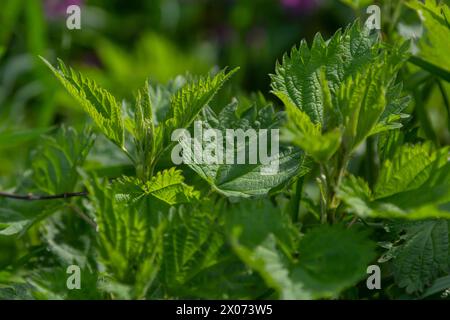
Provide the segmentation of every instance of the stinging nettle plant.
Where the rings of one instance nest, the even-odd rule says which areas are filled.
[[[321,193],[321,219],[323,223],[330,219],[335,220],[340,200],[335,194],[341,184],[351,157],[360,145],[368,138],[374,135],[401,127],[401,119],[407,116],[401,113],[406,108],[409,98],[401,95],[402,84],[396,81],[397,72],[407,58],[408,42],[397,48],[386,49],[377,39],[377,34],[370,35],[368,29],[361,29],[357,23],[343,31],[339,31],[326,43],[319,33],[314,39],[310,48],[304,41],[288,55],[284,56],[281,64],[277,64],[275,73],[272,77],[272,92],[285,104],[288,117],[284,138],[304,150],[320,167],[320,173],[318,177]]]
[[[31,258],[18,267],[23,271],[19,276],[11,269],[0,275],[0,283],[6,282],[10,290],[0,287],[0,298],[102,298],[150,299],[173,298],[261,299],[270,298],[289,299],[426,297],[437,293],[446,283],[450,269],[449,223],[450,183],[449,149],[427,141],[412,138],[407,126],[411,119],[410,111],[411,99],[403,88],[400,74],[411,57],[409,41],[392,46],[383,42],[378,33],[371,32],[356,22],[326,40],[318,33],[309,45],[305,40],[282,57],[271,76],[271,93],[283,104],[278,106],[259,94],[248,97],[229,97],[229,105],[220,105],[213,99],[237,69],[203,77],[179,77],[165,85],[147,84],[136,93],[134,101],[121,103],[110,93],[59,60],[57,69],[44,59],[49,68],[90,117],[98,131],[124,154],[133,168],[129,173],[106,177],[85,165],[96,142],[90,129],[80,133],[71,128],[61,128],[55,137],[46,137],[34,154],[32,172],[25,186],[47,195],[73,192],[79,187],[85,187],[87,196],[21,204],[9,199],[0,199],[0,235],[21,236],[35,232],[48,249],[45,264]],[[227,129],[282,129],[278,175],[270,176],[260,175],[261,164],[189,164],[175,167],[168,160],[175,142],[171,140],[172,131],[182,128],[190,129],[197,118],[208,126],[223,132]],[[86,280],[79,291],[73,292],[64,287],[66,266],[78,264]],[[378,263],[383,270],[382,293],[369,291],[366,286],[367,266]],[[369,162],[375,158],[369,179],[353,168],[357,162]],[[25,214],[31,208],[40,215]]]

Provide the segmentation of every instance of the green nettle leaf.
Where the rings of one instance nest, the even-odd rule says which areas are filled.
[[[150,103],[152,107],[153,115],[152,119],[155,125],[157,125],[162,122],[166,119],[168,114],[171,107],[171,98],[189,82],[194,82],[195,80],[188,76],[183,76],[179,75],[164,85],[160,84],[152,84],[154,83],[148,85],[148,95],[150,98]]]
[[[210,161],[203,159],[198,160],[198,155],[203,155],[208,147],[209,142],[206,138],[201,141],[195,135],[191,139],[183,139],[179,142],[183,150],[191,150],[194,159],[187,164],[213,187],[218,192],[229,197],[242,197],[246,198],[254,196],[262,197],[272,190],[282,187],[293,177],[297,175],[304,175],[308,170],[305,159],[301,151],[292,147],[280,145],[277,151],[271,142],[271,129],[279,129],[282,114],[274,112],[273,107],[265,103],[261,106],[253,105],[238,116],[238,101],[234,101],[217,114],[210,109],[206,109],[202,119],[204,126],[203,130],[214,129],[224,138],[218,144],[219,148],[223,146],[223,157],[221,162],[218,157]],[[273,163],[278,163],[276,172],[264,173],[271,167],[271,163],[262,163],[261,158],[261,152],[263,147],[267,148],[265,156]],[[244,143],[240,142],[236,136],[240,131],[243,135],[253,131],[254,135],[249,134],[245,139]],[[229,146],[227,135],[231,131],[234,138],[233,148]],[[261,129],[267,130],[267,138],[265,142],[260,138]],[[237,163],[241,154],[245,156],[244,163]],[[257,146],[256,153],[251,153],[250,143],[253,147]],[[233,157],[232,161],[228,161],[227,154]],[[254,162],[249,160],[254,156]]]
[[[295,105],[309,116],[313,123],[324,123],[324,118],[323,97],[318,70],[323,64],[323,60],[325,53],[325,43],[321,36],[317,35],[314,40],[311,50],[308,47],[306,41],[302,41],[298,49],[294,47],[289,56],[285,55],[281,64],[276,64],[276,74],[272,76],[272,87],[274,91],[285,93],[291,103]]]
[[[445,161],[446,149],[442,150],[440,154],[433,152],[431,144],[426,143],[413,146],[402,146],[391,159],[386,160],[381,168],[378,180],[374,188],[375,198],[381,198],[392,195],[401,191],[405,191],[415,189],[425,182],[430,176],[431,172],[436,165],[436,158],[439,157]]]
[[[434,280],[441,276],[446,275],[450,272],[450,257],[449,224],[447,220],[430,220],[405,223],[397,223],[387,229],[401,236],[398,243],[393,243],[387,254],[394,259],[392,261],[395,281],[399,287],[405,288],[408,293],[417,293],[432,285]]]
[[[421,296],[422,299],[439,293],[441,292],[445,292],[449,287],[450,289],[450,275],[448,275],[436,279],[433,283],[434,284],[427,289],[425,291]]]
[[[419,208],[426,205],[429,206],[439,206],[450,202],[450,163],[448,163],[432,172],[429,179],[419,187],[413,190],[405,191],[389,197],[380,199],[380,201],[384,201],[392,203],[401,208],[410,209]],[[448,217],[450,212],[446,211]]]
[[[450,213],[439,206],[450,202],[450,163],[448,159],[448,147],[433,152],[430,144],[426,143],[421,145],[410,146],[406,145],[399,148],[394,155],[383,163],[377,183],[372,191],[363,179],[350,176],[345,179],[339,188],[338,195],[349,207],[353,212],[363,217],[405,218],[410,219],[445,218],[450,218]]]
[[[409,115],[401,113],[408,105],[411,100],[411,96],[404,96],[402,93],[403,87],[403,83],[397,83],[396,85],[392,85],[388,87],[386,94],[387,104],[380,118],[380,125],[391,126],[395,126],[394,129],[402,126],[394,121],[403,118],[409,117]]]
[[[30,219],[25,217],[20,213],[14,210],[6,208],[0,208],[0,235],[8,236],[18,234],[30,224]]]
[[[311,119],[313,123],[322,123],[323,127],[327,127],[328,122],[332,120],[327,113],[334,111],[325,109],[330,95],[334,97],[342,83],[347,79],[363,71],[377,57],[373,47],[376,42],[376,37],[370,36],[367,30],[360,27],[357,22],[343,32],[339,31],[326,43],[319,33],[317,34],[310,49],[305,41],[301,42],[299,48],[294,47],[289,56],[285,55],[281,64],[277,63],[275,73],[272,77],[272,91],[285,93],[292,103],[307,114]]]
[[[154,148],[161,152],[170,148],[174,143],[171,138],[173,131],[175,130],[189,127],[203,108],[207,106],[215,95],[223,85],[239,68],[236,68],[227,73],[225,70],[221,71],[213,77],[209,76],[200,78],[185,85],[171,97],[170,107],[164,121],[156,128],[156,134],[155,143],[158,145]]]
[[[173,168],[159,172],[148,181],[145,183],[140,182],[138,179],[129,177],[123,177],[117,180],[117,191],[116,198],[122,201],[135,202],[143,197],[150,196],[163,202],[169,205],[172,205],[191,202],[199,199],[200,193],[184,183],[184,178],[181,171]]]
[[[214,96],[226,81],[236,72],[237,68],[227,73],[223,70],[214,76],[201,77],[192,81],[180,80],[173,82],[167,90],[156,89],[146,84],[144,88],[138,92],[134,109],[130,110],[132,114],[132,119],[123,117],[121,107],[114,97],[108,92],[100,87],[93,81],[65,66],[63,62],[59,60],[59,69],[56,69],[43,59],[48,66],[62,83],[71,95],[75,97],[94,121],[105,136],[117,145],[133,160],[138,178],[143,182],[148,181],[152,177],[154,168],[159,157],[174,144],[171,137],[174,130],[189,127],[202,109],[207,106]],[[132,156],[125,146],[125,128],[129,131],[134,139],[134,149],[136,157]],[[166,104],[166,101],[170,95],[170,109],[161,110]]]
[[[162,233],[165,227],[164,223],[152,227],[149,216],[144,210],[145,206],[129,205],[115,200],[115,190],[108,186],[107,182],[100,182],[96,178],[88,186],[98,228],[98,240],[99,250],[102,261],[118,282],[133,287],[131,295],[137,298],[145,296],[146,292],[156,276],[159,269],[159,260],[162,250]]]
[[[121,107],[115,98],[106,90],[98,86],[95,82],[70,68],[66,67],[62,61],[58,59],[58,69],[54,68],[49,62],[41,58],[61,82],[69,93],[77,100],[97,125],[101,132],[123,150],[124,146],[124,128]]]
[[[391,159],[400,146],[404,143],[405,139],[404,133],[399,129],[394,129],[396,130],[386,131],[380,134],[378,138],[377,150],[379,155],[379,159],[380,163],[384,163],[386,160]]]
[[[68,266],[72,264],[76,264],[81,268],[90,268],[89,261],[88,260],[89,254],[93,248],[94,241],[89,236],[89,232],[94,230],[88,229],[86,233],[83,230],[86,223],[74,215],[61,213],[53,215],[47,219],[45,224],[40,229],[42,238],[45,239],[48,251],[58,260],[59,260],[62,266]],[[79,231],[78,237],[73,241],[70,236],[74,231]]]
[[[98,273],[92,271],[86,267],[81,267],[80,271],[82,284],[80,289],[74,290],[67,290],[67,265],[41,268],[32,272],[26,281],[29,286],[29,290],[35,299],[42,300],[60,300],[64,299],[71,300],[95,300],[104,299],[104,294],[97,287]]]
[[[237,236],[240,244],[247,247],[252,248],[263,242],[269,234],[273,234],[282,246],[291,250],[295,247],[295,242],[299,235],[289,219],[289,216],[283,213],[266,200],[262,201],[256,201],[246,200],[235,205],[227,210],[225,219],[227,233],[233,237]]]
[[[154,159],[153,159],[155,152],[155,129],[154,112],[149,90],[149,84],[146,83],[145,87],[139,91],[136,97],[135,110],[134,109],[133,121],[130,120],[125,122],[126,127],[132,134],[134,138],[135,149],[138,162],[136,169],[136,175],[143,181],[148,180],[153,173],[153,169],[152,167]]]
[[[359,145],[369,134],[378,122],[380,117],[383,112],[386,105],[386,88],[384,87],[383,70],[381,65],[376,65],[371,67],[367,73],[363,74],[359,74],[353,78],[349,78],[341,87],[338,96],[338,103],[344,119],[345,128],[344,137],[344,142],[350,150]]]
[[[302,283],[294,283],[289,274],[289,259],[284,253],[294,252],[295,244],[299,236],[296,230],[290,221],[288,216],[276,208],[269,201],[246,201],[234,206],[226,212],[226,227],[227,233],[234,251],[246,265],[258,272],[268,286],[276,290],[282,299],[307,299],[311,298],[311,294],[303,289]],[[280,251],[284,248],[284,252]]]
[[[32,167],[33,169],[33,181],[40,190],[50,194],[55,194],[69,192],[73,191],[78,178],[78,174],[77,170],[82,166],[94,142],[94,137],[90,130],[85,130],[82,132],[78,132],[72,128],[68,128],[62,127],[55,137],[49,136],[44,136],[41,141],[33,157]]]
[[[134,139],[133,151],[136,156],[132,157],[136,168],[136,175],[143,182],[148,181],[153,175],[156,164],[174,145],[177,141],[173,141],[172,136],[176,130],[189,128],[198,115],[210,102],[223,85],[237,70],[237,68],[227,73],[224,69],[214,76],[210,75],[198,78],[194,77],[178,77],[164,86],[158,86],[146,84],[144,88],[140,90],[136,96],[136,103],[127,109],[129,117],[125,120],[126,128]]]
[[[302,149],[316,161],[322,163],[329,160],[339,148],[341,141],[341,131],[338,129],[322,134],[320,123],[314,124],[308,116],[308,115],[295,106],[288,100],[287,100],[282,92],[274,92],[284,102],[289,120],[286,125],[286,129],[283,133],[283,140],[290,141]]]
[[[350,211],[362,217],[366,217],[374,214],[374,209],[371,202],[373,199],[372,192],[369,186],[365,180],[359,177],[356,177],[352,175],[348,175],[341,183],[337,192],[338,197],[349,207]]]
[[[86,130],[79,132],[72,128],[61,127],[55,136],[42,136],[36,149],[32,157],[32,182],[35,193],[44,193],[50,195],[61,194],[73,192],[77,184],[79,176],[78,169],[83,165],[88,154],[93,144],[94,140],[91,130]],[[63,209],[66,204],[66,202],[57,200],[32,202],[28,201],[12,201],[5,199],[0,204],[0,234],[9,236],[22,234],[28,230],[32,225],[45,218]]]
[[[0,201],[0,225],[0,235],[11,236],[21,236],[32,226],[38,222],[60,211],[65,205],[63,201],[41,201],[37,202],[23,201],[21,202],[4,200],[6,201]]]
[[[369,240],[366,233],[355,228],[349,230],[340,225],[323,225],[308,232],[300,241],[298,250],[299,254],[298,260],[292,272],[292,278],[296,281],[302,282],[306,290],[310,291],[314,298],[329,297],[334,297],[343,290],[350,287],[366,277],[366,268],[375,257],[375,244]]]
[[[448,40],[450,37],[450,26],[448,20],[450,13],[448,5],[443,2],[431,0],[423,2],[417,1],[409,1],[406,3],[410,8],[415,9],[425,28],[425,33],[418,41],[419,52],[417,56],[412,57],[411,62],[428,71],[439,76],[450,82],[450,58],[448,54],[450,51],[450,44]]]
[[[217,263],[201,271],[184,286],[177,289],[183,297],[206,299],[251,299],[262,296],[267,293],[267,287],[256,272],[250,272],[245,264],[238,259],[226,245],[222,250],[222,254],[220,255]]]
[[[261,175],[261,169],[262,165],[210,165],[206,166],[199,164],[190,164],[189,166],[193,169],[203,178],[211,184],[216,191],[228,197],[241,197],[245,198],[252,197],[260,197],[266,195],[273,189],[283,185],[291,178],[298,174],[303,175],[307,172],[307,168],[303,167],[303,159],[301,151],[293,152],[289,150],[279,153],[278,162],[279,160],[279,173],[272,175]]]
[[[189,287],[192,280],[205,270],[219,263],[219,255],[224,243],[224,237],[216,220],[217,216],[217,212],[209,211],[213,213],[206,212],[200,208],[185,208],[181,207],[170,217],[168,230],[164,238],[161,272],[161,278],[167,289],[175,295],[180,295],[182,292],[186,294],[190,291]]]
[[[401,84],[395,84],[394,80],[399,67],[406,59],[407,46],[396,47],[389,51],[383,50],[376,37],[369,34],[368,30],[355,23],[343,32],[339,31],[326,43],[318,33],[310,48],[303,40],[298,48],[293,48],[289,56],[285,54],[281,64],[276,64],[276,72],[272,77],[272,92],[280,98],[286,106],[288,113],[288,118],[286,139],[298,145],[319,162],[325,162],[337,151],[342,137],[343,149],[348,153],[355,149],[367,136],[386,130],[397,128],[402,125],[398,121],[404,116],[400,113],[407,106],[408,98],[400,97]],[[300,110],[294,112],[296,106]]]
[[[267,286],[275,290],[279,296],[280,299],[287,300],[302,299],[300,300],[312,299],[312,294],[305,288],[303,283],[297,279],[294,279],[291,273],[289,261],[277,247],[276,244],[277,240],[273,234],[269,234],[263,242],[256,246],[250,249],[239,244],[237,240],[232,240],[232,245],[237,255],[252,269],[259,273],[265,282]],[[234,238],[239,238],[236,234]]]
[[[244,202],[231,209],[227,218],[227,228],[232,246],[238,256],[251,268],[257,271],[265,281],[267,285],[277,291],[281,299],[296,299],[329,298],[337,296],[341,291],[355,284],[365,276],[367,266],[375,257],[375,245],[367,239],[367,235],[359,230],[353,229],[347,230],[339,225],[330,226],[324,225],[310,231],[300,239],[294,228],[289,225],[289,220],[278,210],[266,202],[248,204]]]

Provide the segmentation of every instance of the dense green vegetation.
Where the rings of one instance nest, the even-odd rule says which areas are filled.
[[[224,47],[221,59],[208,54],[208,43],[186,45],[163,36],[171,26],[152,25],[153,32],[146,32],[131,53],[122,42],[129,34],[118,34],[114,42],[93,34],[87,23],[80,32],[87,39],[99,38],[95,56],[100,67],[74,62],[75,53],[60,55],[66,63],[48,54],[42,12],[38,1],[8,1],[2,18],[8,27],[1,31],[0,160],[0,299],[448,299],[450,284],[450,105],[448,96],[450,92],[450,11],[446,1],[381,1],[381,30],[370,30],[364,25],[366,8],[372,1],[343,1],[328,10],[354,12],[358,18],[334,32],[321,31],[298,42],[286,40],[292,48],[280,56],[262,51],[270,40],[255,49],[237,41]],[[280,130],[277,174],[262,174],[263,163],[198,163],[174,164],[171,154],[177,142],[171,134],[179,128],[193,133],[195,120],[226,135],[226,130]],[[243,1],[229,18],[241,31],[251,25],[252,2]],[[371,289],[366,285],[369,265],[380,266],[381,289]],[[80,266],[81,288],[71,289],[67,287],[68,266]],[[111,33],[143,18],[138,16],[110,25]],[[283,19],[274,14],[270,31],[283,33]],[[179,24],[195,28],[189,17],[199,17],[186,9]],[[20,19],[27,21],[27,44],[20,37]],[[255,51],[261,50],[261,70],[255,72]],[[193,144],[196,153],[208,142]],[[272,66],[263,76],[259,74],[268,63]],[[31,84],[21,78],[32,72]],[[20,57],[21,46],[26,46],[28,54]],[[192,5],[191,10],[201,10],[201,5]],[[267,11],[276,4],[267,1]],[[165,6],[155,0],[153,7]],[[73,50],[83,52],[81,44]]]

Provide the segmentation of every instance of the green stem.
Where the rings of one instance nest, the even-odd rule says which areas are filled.
[[[334,223],[336,220],[336,213],[340,203],[338,199],[336,197],[336,191],[339,187],[345,174],[348,164],[349,160],[349,156],[347,153],[343,153],[343,154],[339,161],[338,162],[338,168],[336,181],[333,187],[333,196],[331,202],[332,205],[331,214]]]
[[[121,149],[131,161],[134,166],[136,163],[135,159],[133,157],[129,152],[123,145],[121,148]]]
[[[331,172],[329,167],[325,164],[320,164],[320,173],[319,177],[317,181],[319,185],[321,198],[321,222],[326,223],[328,219],[328,215],[331,219],[331,223],[334,223],[336,220],[336,211],[339,206],[340,202],[336,195],[336,191],[339,187],[346,170],[348,164],[349,158],[347,153],[343,152],[335,158],[333,170]]]
[[[327,198],[328,200],[328,186],[327,177],[326,177],[324,165],[320,165],[320,172],[319,176],[318,181],[320,192],[321,214],[321,223],[323,224],[327,223],[327,219],[328,203]]]
[[[348,225],[347,227],[348,229],[351,228],[352,225],[358,220],[358,216],[355,215]]]
[[[299,217],[300,204],[302,195],[302,194],[305,176],[301,176],[297,181],[295,185],[295,194],[293,198],[292,199],[292,221],[297,224]]]

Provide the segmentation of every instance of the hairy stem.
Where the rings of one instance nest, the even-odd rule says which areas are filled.
[[[327,177],[325,173],[325,167],[324,165],[320,165],[320,173],[318,178],[317,179],[320,191],[320,196],[321,218],[321,223],[323,224],[327,223],[328,201],[328,184]]]
[[[133,165],[136,165],[136,160],[134,158],[127,149],[123,146],[122,145],[121,149],[125,154],[131,161]]]

